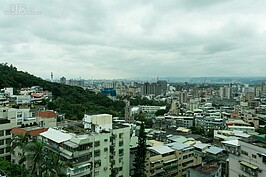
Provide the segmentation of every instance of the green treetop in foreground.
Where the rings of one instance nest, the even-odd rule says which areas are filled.
[[[134,169],[134,173],[133,177],[146,177],[145,171],[145,167],[146,151],[147,153],[146,146],[146,140],[145,125],[143,121],[140,127],[138,138],[138,144],[137,149],[135,154],[135,158],[133,163]]]

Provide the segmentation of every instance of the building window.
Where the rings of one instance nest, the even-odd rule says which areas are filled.
[[[100,156],[100,150],[95,150],[94,153],[95,158],[96,157]]]
[[[4,130],[0,130],[0,136],[4,136]]]
[[[123,133],[119,133],[119,138],[123,138]]]
[[[6,153],[9,153],[11,151],[11,147],[6,147]]]
[[[22,116],[22,112],[17,112],[17,118],[21,118]]]
[[[0,140],[0,146],[3,145],[4,145],[4,140],[2,140],[4,139]]]
[[[21,122],[17,122],[17,125],[21,125],[23,123]]]
[[[241,154],[247,155],[248,157],[248,152],[247,152],[243,150],[241,150]]]
[[[0,149],[0,154],[4,154],[4,149]]]
[[[124,149],[119,149],[119,154],[120,156],[124,154]]]
[[[6,130],[6,135],[11,135],[11,130],[9,129],[10,130]]]
[[[96,141],[95,143],[95,147],[101,146],[100,145],[100,141]]]
[[[266,164],[266,156],[264,154],[262,157],[262,162]]]
[[[99,160],[94,162],[96,168],[101,166],[101,161]]]
[[[122,140],[120,141],[119,142],[119,146],[123,146],[123,140]]]
[[[252,158],[256,158],[255,159],[258,157],[254,154],[252,154]]]

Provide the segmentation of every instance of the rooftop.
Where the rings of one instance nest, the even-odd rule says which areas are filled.
[[[53,111],[38,111],[36,116],[42,117],[45,118],[55,118],[56,117],[56,113]]]
[[[239,140],[230,140],[226,141],[221,141],[222,144],[226,144],[236,146],[241,146],[239,144]]]
[[[192,149],[194,148],[188,145],[177,142],[173,142],[175,143],[170,143],[166,145],[174,149],[179,150],[187,150]]]
[[[147,140],[147,145],[154,146],[160,146],[164,145],[164,143],[159,141],[153,140]]]
[[[209,147],[206,151],[206,152],[216,155],[225,150],[223,149],[218,147],[213,146]]]
[[[17,128],[13,128],[11,131],[11,133],[18,135],[19,134],[25,135],[27,133],[31,136],[38,136],[39,134],[44,132],[48,130],[48,128],[38,127],[36,126],[32,126],[34,127]]]
[[[209,162],[206,164],[202,166],[199,166],[195,168],[192,169],[195,170],[201,173],[206,174],[211,174],[219,169],[220,166],[218,162],[214,161],[210,161],[212,162]]]
[[[192,146],[194,146],[194,147],[202,150],[210,146],[209,144],[202,143],[198,143]]]
[[[167,146],[153,146],[155,147],[150,147],[146,148],[149,150],[153,150],[152,151],[157,153],[160,154],[164,154],[172,152],[174,152],[174,150]]]
[[[57,143],[60,143],[71,139],[72,136],[66,133],[61,132],[63,131],[56,130],[52,128],[50,128],[45,132],[41,133],[40,135]]]

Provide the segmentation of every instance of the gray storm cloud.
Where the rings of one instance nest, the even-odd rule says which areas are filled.
[[[266,13],[263,9],[266,5],[266,1],[252,1],[244,0],[240,2],[235,0],[221,0],[215,1],[211,0],[193,1],[182,0],[156,1],[145,1],[141,0],[131,1],[107,1],[103,0],[75,1],[47,1],[37,2],[32,0],[18,1],[7,1],[1,0],[0,15],[0,50],[1,62],[7,62],[14,65],[20,70],[24,70],[41,77],[48,78],[51,71],[58,77],[64,76],[68,78],[75,78],[79,77],[86,78],[125,78],[129,77],[196,76],[262,76],[266,75],[264,67],[266,63],[266,52],[265,48],[266,44]],[[23,14],[19,13],[21,3],[28,13]]]

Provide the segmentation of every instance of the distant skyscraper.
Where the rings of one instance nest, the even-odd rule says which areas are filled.
[[[180,99],[179,97],[180,104],[185,103],[187,103],[187,91],[185,90],[186,91],[182,91],[180,94]]]
[[[266,92],[266,83],[264,81],[261,85],[261,92],[264,93]]]
[[[177,108],[177,100],[172,100],[172,102],[171,107],[169,111],[170,115],[179,115],[179,112]]]
[[[165,80],[158,80],[157,83],[158,86],[160,91],[159,90],[160,94],[162,94],[166,93],[167,89],[167,81]]]
[[[230,83],[228,86],[224,86],[220,87],[220,98],[223,99],[231,99],[233,97],[232,90],[232,86]]]
[[[62,84],[66,84],[66,78],[65,77],[61,77],[60,80],[61,85]]]
[[[149,94],[156,95],[165,94],[167,90],[167,81],[163,80],[159,80],[155,83],[156,82],[150,83],[144,83],[141,87],[141,94],[144,95],[151,95]]]
[[[134,117],[131,113],[131,110],[132,106],[130,106],[130,101],[126,101],[128,100],[124,101],[126,102],[125,113],[125,121],[128,123],[134,123]]]

